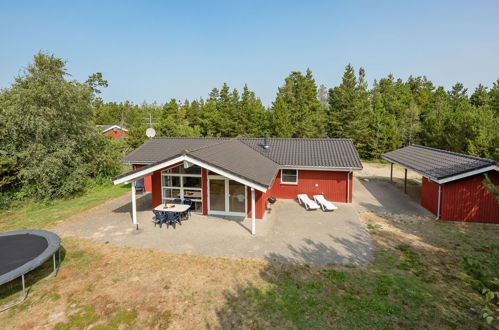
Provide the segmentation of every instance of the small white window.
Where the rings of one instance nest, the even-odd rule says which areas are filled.
[[[298,182],[298,170],[294,169],[282,169],[281,172],[281,183],[284,184],[297,184]]]

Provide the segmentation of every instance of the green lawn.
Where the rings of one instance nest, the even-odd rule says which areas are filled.
[[[73,198],[57,200],[49,202],[28,202],[24,204],[18,203],[9,209],[0,211],[0,231],[27,229],[39,229],[49,227],[56,222],[64,219],[74,214],[80,213],[90,209],[110,199],[118,197],[130,191],[130,185],[119,185],[115,186],[110,183],[105,184],[90,186],[85,194]]]

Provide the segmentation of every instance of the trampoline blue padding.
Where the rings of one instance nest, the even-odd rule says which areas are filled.
[[[0,285],[11,281],[21,276],[38,267],[54,255],[59,250],[61,241],[57,234],[43,230],[20,230],[0,233]]]

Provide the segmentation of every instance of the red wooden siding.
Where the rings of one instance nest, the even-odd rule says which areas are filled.
[[[144,183],[145,191],[148,192],[152,192],[152,185],[151,176],[149,176],[144,178]],[[146,165],[142,165],[136,164],[138,165],[132,165],[134,170],[142,167]]]
[[[499,205],[491,193],[486,190],[483,185],[484,174],[479,174],[473,176],[447,183],[441,185],[441,210],[440,219],[444,220],[491,223],[499,223]],[[438,184],[434,183],[423,177],[421,197],[421,205],[436,215],[438,210]],[[499,175],[497,171],[492,171],[487,173],[496,186],[499,184]]]
[[[479,174],[470,177],[444,184],[442,192],[441,217],[444,220],[448,220],[491,223],[499,223],[499,205],[491,193],[486,190],[483,185],[484,175]],[[499,175],[497,171],[491,171],[487,173],[494,184],[499,185]]]
[[[267,198],[272,196],[281,199],[296,199],[297,194],[303,193],[308,194],[311,199],[314,194],[322,194],[329,200],[339,202],[347,202],[347,178],[348,172],[300,170],[298,176],[298,184],[294,185],[281,184],[280,179],[280,170],[271,188],[264,193],[255,190],[256,219],[263,219],[266,209]],[[150,178],[152,182],[151,186],[152,198],[152,208],[162,203],[161,178],[161,171],[170,167],[166,167],[162,169],[154,172]],[[202,168],[203,206],[203,214],[208,214],[208,187],[207,170]],[[247,191],[247,203],[248,217],[252,217],[251,210],[251,190],[248,186]],[[352,174],[350,174],[350,183],[349,202],[351,202],[352,197]],[[172,167],[180,165],[180,163],[169,166]]]
[[[122,130],[119,130],[115,131],[112,129],[109,130],[103,133],[105,135],[112,136],[110,137],[114,140],[120,140],[128,137],[128,133]]]
[[[334,202],[347,202],[347,175],[350,175],[350,185],[349,202],[352,202],[352,175],[347,172],[308,170],[298,170],[298,183],[294,185],[281,183],[281,171],[279,171],[273,184],[269,191],[268,195],[284,199],[296,199],[298,194],[308,194],[311,199],[313,194],[322,194],[327,199]]]
[[[431,212],[436,215],[438,208],[438,184],[430,181],[427,178],[423,177],[422,180],[421,203],[421,205]]]

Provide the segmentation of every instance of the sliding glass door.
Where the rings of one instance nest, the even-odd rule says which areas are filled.
[[[209,175],[209,190],[208,194],[209,196],[209,213],[221,215],[239,215],[243,216],[246,215],[246,186],[235,181],[219,176]]]
[[[225,180],[221,179],[209,179],[209,189],[210,193],[209,197],[210,203],[209,202],[210,207],[210,211],[225,212],[226,208],[225,199]]]

